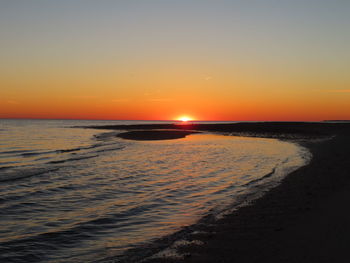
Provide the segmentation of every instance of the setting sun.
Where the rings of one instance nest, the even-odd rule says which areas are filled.
[[[176,119],[179,121],[186,122],[191,121],[194,119],[188,116],[182,116]]]
[[[208,262],[323,262],[347,262],[350,239],[350,214],[346,208],[350,199],[350,10],[350,0],[260,0],[92,1],[82,0],[40,1],[0,0],[0,196],[1,201],[0,234],[0,262]]]

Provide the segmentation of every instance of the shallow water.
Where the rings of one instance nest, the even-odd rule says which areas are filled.
[[[194,134],[182,139],[159,141],[128,141],[116,137],[117,132],[75,128],[69,128],[73,126],[112,124],[106,121],[42,121],[0,120],[0,262],[91,262],[112,256],[120,255],[128,249],[144,245],[155,239],[176,231],[187,225],[195,223],[201,217],[209,213],[220,213],[261,185],[267,180],[277,181],[288,172],[306,163],[305,150],[293,144],[270,139],[247,138],[208,134]],[[120,125],[126,122],[113,122]]]

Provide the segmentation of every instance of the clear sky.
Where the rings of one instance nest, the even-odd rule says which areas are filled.
[[[0,0],[0,118],[72,118],[95,119],[172,119],[185,115],[204,120],[301,120],[350,119],[350,0],[165,0],[101,0],[97,1],[81,0]]]

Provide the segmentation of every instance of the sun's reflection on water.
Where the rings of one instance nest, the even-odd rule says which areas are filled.
[[[0,224],[1,229],[12,234],[0,239],[0,242],[30,242],[27,253],[43,253],[32,244],[45,242],[56,248],[45,251],[54,258],[64,254],[69,256],[78,262],[91,257],[97,251],[105,251],[108,246],[108,254],[118,254],[133,246],[168,234],[194,222],[210,211],[214,213],[233,202],[240,194],[249,190],[247,184],[268,174],[278,166],[286,165],[292,168],[301,165],[303,161],[299,154],[299,149],[296,145],[271,139],[259,139],[207,134],[193,134],[181,139],[157,141],[126,141],[111,135],[110,140],[115,145],[124,145],[113,151],[99,151],[94,158],[84,159],[60,166],[60,169],[2,189],[2,194],[9,200],[0,205],[4,215]],[[90,154],[99,147],[84,150]],[[67,241],[72,243],[71,247],[64,246]],[[56,236],[54,240],[49,236]]]

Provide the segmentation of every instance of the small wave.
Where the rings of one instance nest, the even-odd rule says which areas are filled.
[[[102,144],[95,144],[93,145],[84,147],[80,147],[68,149],[64,149],[48,151],[43,151],[23,150],[18,150],[6,151],[0,152],[0,156],[4,158],[10,157],[13,156],[30,157],[35,156],[49,154],[58,154],[75,152],[83,150],[86,150],[96,148],[104,145]]]
[[[15,161],[7,161],[5,162],[0,162],[0,165],[9,165],[18,164],[21,162]],[[4,166],[7,167],[9,166]]]
[[[63,153],[67,153],[79,151],[85,149],[89,149],[94,147],[95,146],[91,146],[87,147],[81,147],[69,149],[63,149],[51,151],[39,152],[30,152],[22,153],[21,156],[25,157],[29,157],[34,156],[46,154],[59,153],[57,154]]]
[[[109,151],[120,150],[126,148],[124,147],[116,147],[118,148],[113,148],[102,149],[94,152],[96,152],[96,153]]]
[[[58,170],[59,168],[60,167],[55,167],[53,168],[28,168],[20,169],[16,168],[8,171],[8,172],[2,174],[0,178],[0,182],[5,182],[17,180],[26,178],[34,176],[39,175]]]
[[[111,139],[111,138],[115,138],[116,136],[119,132],[105,132],[107,133],[102,133],[95,135],[94,134],[95,139],[103,141],[107,141]]]
[[[77,243],[81,243],[82,240],[87,240],[95,237],[103,231],[113,228],[123,228],[144,222],[130,221],[128,215],[142,212],[146,209],[150,209],[150,205],[141,205],[138,207],[132,208],[123,212],[114,214],[107,216],[79,222],[66,228],[59,228],[53,231],[27,235],[15,240],[10,240],[0,244],[0,255],[2,254],[17,252],[19,247],[21,247],[21,251],[25,254],[37,252],[38,253],[45,251],[54,251],[60,249],[68,244],[73,245]],[[35,246],[31,246],[27,244],[35,244]],[[0,260],[4,258],[0,256]]]
[[[10,151],[4,151],[0,152],[0,155],[17,154],[21,154],[25,153],[32,152],[32,150],[12,150]]]
[[[72,158],[61,160],[53,161],[47,163],[51,164],[58,164],[67,162],[80,160],[93,158],[98,156],[99,155],[95,155],[91,156],[86,156],[74,158]]]
[[[192,246],[201,246],[205,243],[204,242],[200,240],[194,240],[188,241],[190,240],[178,240],[173,243],[170,247],[166,248],[147,258],[142,262],[151,262],[156,259],[171,260],[171,261],[176,260],[182,260],[190,254],[184,253],[180,253],[179,249]]]
[[[93,145],[84,147],[80,147],[69,149],[63,149],[55,151],[55,152],[60,153],[65,153],[78,151],[82,150],[91,149],[101,146],[103,144],[95,144]]]
[[[57,151],[47,151],[43,152],[34,152],[22,153],[21,156],[26,157],[36,156],[40,155],[47,154],[55,153]]]
[[[33,166],[27,167],[29,166],[0,166],[1,175],[0,182],[4,182],[22,179],[33,176],[38,175],[59,169],[59,167],[52,168],[43,168],[39,167],[33,168]],[[89,155],[77,156],[70,158],[58,160],[53,160],[40,165],[58,165],[70,162],[93,158],[100,156],[96,153],[118,150],[125,148],[123,147],[115,147],[113,148],[109,148],[101,149],[94,151]],[[95,144],[90,146],[84,147],[61,150],[41,152],[31,152],[27,149],[23,154],[23,151],[6,151],[13,153],[21,153],[21,156],[25,157],[29,157],[47,154],[56,153],[70,153],[74,154],[73,151],[78,151],[84,149],[90,149],[98,147],[104,144]],[[50,158],[41,158],[37,160],[52,159]],[[10,162],[6,162],[7,165]],[[18,163],[17,161],[13,163]]]
[[[82,149],[83,148],[74,148],[72,149],[64,149],[55,151],[55,152],[60,153],[64,153],[78,151]]]
[[[266,174],[263,176],[257,179],[251,181],[241,186],[249,186],[265,179],[270,177],[275,173],[276,169],[277,168],[273,168],[271,172]]]

